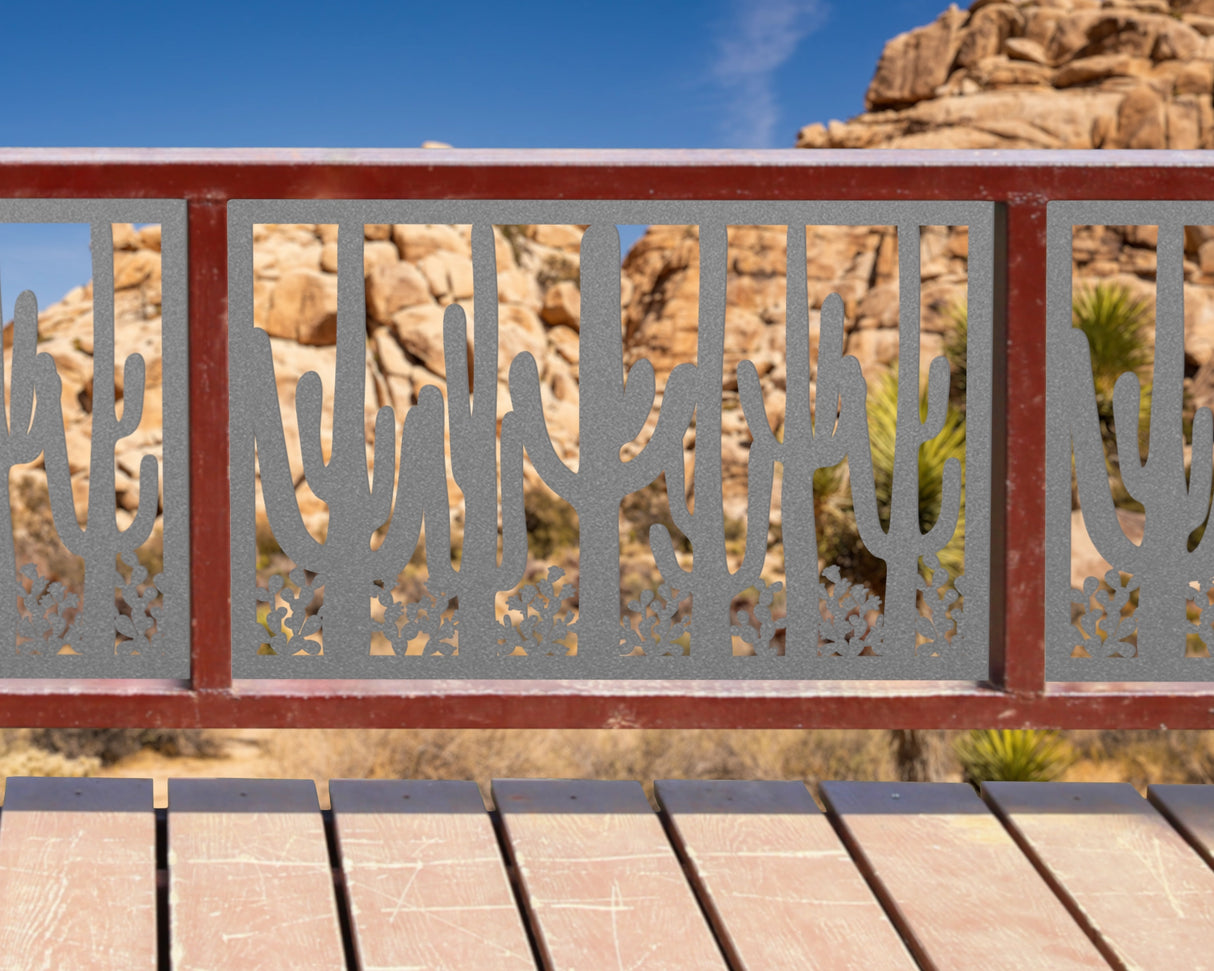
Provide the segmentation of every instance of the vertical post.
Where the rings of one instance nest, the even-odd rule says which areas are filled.
[[[1045,490],[1044,486],[1046,358],[1046,201],[1015,199],[996,208],[992,411],[990,679],[994,685],[1019,696],[1045,692]]]
[[[187,202],[189,305],[189,370],[191,629],[191,683],[194,690],[221,691],[231,688],[229,441],[227,334],[227,224],[226,199],[192,198]]]

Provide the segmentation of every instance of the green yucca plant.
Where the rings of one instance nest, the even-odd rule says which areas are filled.
[[[967,781],[975,785],[987,781],[1052,781],[1060,777],[1075,759],[1069,744],[1054,731],[1026,730],[974,730],[959,740],[956,746],[956,752]]]

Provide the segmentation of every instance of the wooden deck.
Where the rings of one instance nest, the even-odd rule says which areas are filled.
[[[476,785],[468,782],[335,781],[329,786],[333,811],[322,813],[311,781],[173,780],[167,812],[154,810],[150,780],[9,779],[0,824],[0,970],[299,969],[386,971],[421,969],[818,969],[1214,969],[1214,786],[1155,786],[1143,800],[1129,784],[988,784],[982,798],[961,784],[824,783],[824,813],[801,783],[658,781],[656,813],[636,782],[506,780],[492,785],[496,810],[487,813]]]

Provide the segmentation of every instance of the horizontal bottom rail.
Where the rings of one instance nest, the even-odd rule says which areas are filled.
[[[1052,683],[1044,693],[1015,695],[976,682],[897,682],[393,681],[308,680],[234,681],[230,690],[196,690],[180,680],[0,680],[0,727],[328,728],[571,729],[575,728],[902,729],[1039,728],[1214,729],[1214,686],[1185,683]]]

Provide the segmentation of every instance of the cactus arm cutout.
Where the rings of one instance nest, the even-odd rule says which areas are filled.
[[[756,445],[761,443],[764,448],[776,449],[778,441],[771,428],[765,403],[763,399],[760,381],[756,368],[751,360],[743,360],[738,365],[737,374],[739,398],[746,421]]]
[[[428,563],[449,563],[450,547],[447,511],[446,475],[443,453],[443,400],[441,391],[434,385],[426,385],[419,391],[417,403],[407,411],[403,425],[400,452],[400,485],[387,534],[372,555],[383,572],[387,564],[396,564],[407,558],[416,547],[420,537],[423,518],[426,522],[426,547]],[[406,489],[406,477],[415,485]],[[384,437],[394,442],[394,433]]]
[[[625,380],[621,400],[621,420],[623,427],[621,434],[628,442],[636,438],[642,430],[651,410],[656,391],[656,381],[654,369],[651,362],[646,359],[641,359],[632,366]]]
[[[1124,536],[1110,490],[1097,408],[1089,342],[1085,334],[1076,327],[1066,336],[1069,354],[1069,375],[1082,385],[1078,412],[1072,415],[1071,432],[1075,462],[1075,474],[1085,525],[1093,544],[1105,559],[1112,563],[1132,562],[1139,548]],[[1122,470],[1137,464],[1137,438]],[[1136,413],[1133,426],[1137,427]]]
[[[123,365],[124,385],[122,416],[117,422],[114,434],[116,440],[133,434],[141,421],[144,401],[145,377],[145,363],[141,354],[135,352],[126,358]]]
[[[158,472],[158,463],[156,457],[146,453],[140,460],[139,498],[135,517],[125,530],[117,530],[117,536],[123,541],[123,546],[137,547],[147,540],[153,528],[159,505]]]
[[[383,406],[378,411],[375,424],[374,467],[369,491],[368,520],[374,524],[381,524],[387,521],[391,513],[395,485],[396,457],[394,453],[396,418],[392,406]]]
[[[1211,489],[1214,484],[1214,415],[1209,407],[1200,407],[1193,418],[1191,462],[1187,500],[1187,527],[1190,532],[1206,521],[1211,508]]]
[[[1131,371],[1120,375],[1115,384],[1113,398],[1115,433],[1122,480],[1128,493],[1141,503],[1158,484],[1152,481],[1150,455],[1145,462],[1141,458],[1139,446],[1139,419],[1141,396],[1141,384],[1138,376]]]
[[[333,497],[332,452],[327,463],[323,456],[321,423],[323,399],[323,388],[320,376],[314,371],[308,371],[297,380],[295,404],[302,462],[305,477],[309,486],[317,498],[327,502],[329,497]]]
[[[943,431],[947,416],[949,398],[950,368],[947,358],[938,355],[929,365],[928,388],[928,405],[927,414],[920,426],[920,443],[930,441]]]
[[[515,357],[511,363],[509,373],[509,388],[514,412],[519,415],[526,439],[526,450],[537,472],[554,491],[572,503],[580,491],[577,487],[577,477],[557,455],[544,419],[539,378],[535,360],[530,352],[523,352]]]
[[[14,313],[12,359],[12,385],[10,395],[10,417],[7,425],[9,449],[20,446],[20,451],[12,457],[14,462],[32,461],[39,452],[35,452],[28,458],[23,458],[36,443],[32,435],[34,394],[37,377],[46,378],[46,366],[58,378],[52,358],[36,352],[37,334],[37,305],[33,292],[26,290],[18,296]],[[0,366],[0,396],[4,391],[3,368]],[[36,365],[43,365],[43,373],[35,376],[34,369]]]
[[[260,328],[253,328],[248,338],[251,345],[246,365],[249,369],[250,386],[256,389],[254,428],[257,458],[264,495],[268,496],[289,493],[294,497],[295,485],[288,457],[274,371],[271,340],[268,333]],[[265,506],[267,517],[276,540],[291,559],[297,562],[318,562],[323,555],[323,545],[308,531],[296,500],[284,503],[267,501]],[[301,446],[305,436],[301,433]]]
[[[955,530],[959,519],[961,503],[961,462],[955,457],[950,457],[946,462],[942,472],[940,513],[936,522],[924,536],[924,546],[928,549],[940,549],[947,545]]]

